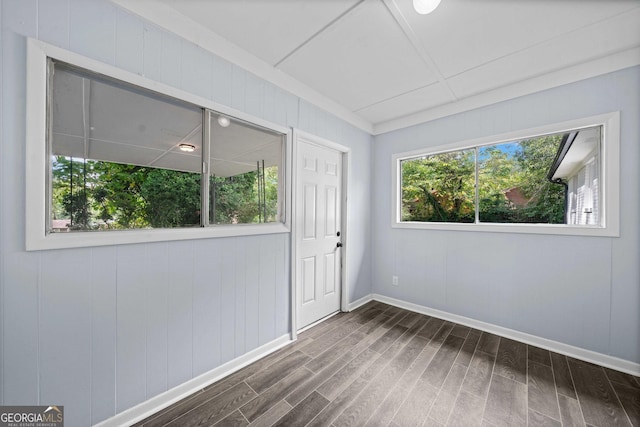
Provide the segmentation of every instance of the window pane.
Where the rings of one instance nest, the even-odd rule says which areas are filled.
[[[200,193],[202,142],[202,113],[200,108],[60,63],[55,63],[50,88],[50,146],[52,172],[51,195],[51,231],[98,230],[199,226],[200,222]]]
[[[449,152],[405,160],[401,161],[402,191],[402,221],[472,223],[475,219],[475,158],[474,149]]]
[[[555,134],[546,136],[488,146],[480,148],[478,156],[479,180],[479,202],[480,207],[479,218],[481,222],[504,223],[535,223],[564,224],[564,187],[549,180],[547,176],[553,163],[564,134]]]
[[[154,228],[185,227],[200,226],[200,175],[192,173],[108,162],[53,156],[53,178],[52,231],[85,231]]]
[[[601,143],[602,126],[571,131],[562,142],[557,157],[549,175],[550,179],[566,183],[567,191],[565,218],[567,224],[576,225],[601,225],[601,195],[600,191],[601,157]]]
[[[283,178],[282,180],[283,135],[236,119],[212,113],[210,117],[210,132],[211,146],[210,150],[209,219],[210,224],[243,224],[277,222],[282,221],[280,212]]]

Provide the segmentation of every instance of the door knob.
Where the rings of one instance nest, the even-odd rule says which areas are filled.
[[[344,245],[340,242],[337,242],[337,243],[336,247],[339,248],[340,248]]]

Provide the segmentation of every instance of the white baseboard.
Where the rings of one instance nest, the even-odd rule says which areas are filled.
[[[349,303],[348,307],[350,311],[354,310],[363,305],[373,300],[373,294],[369,294],[353,302]]]
[[[626,360],[547,339],[473,319],[393,298],[378,294],[371,294],[368,300],[374,300],[405,309],[467,326],[538,347],[558,353],[636,376],[640,376],[640,364]]]
[[[290,334],[286,334],[239,357],[160,394],[95,425],[97,427],[111,427],[131,425],[146,418],[180,400],[206,387],[236,371],[277,350],[292,342]]]
[[[353,310],[373,300],[434,317],[453,322],[515,340],[606,367],[640,377],[640,364],[547,339],[473,319],[378,294],[370,294],[349,304],[349,311]],[[133,424],[194,393],[292,342],[290,335],[286,334],[227,363],[175,387],[140,404],[95,425],[97,427],[113,427]]]

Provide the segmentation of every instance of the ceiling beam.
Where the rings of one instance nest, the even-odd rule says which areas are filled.
[[[430,55],[422,44],[403,14],[397,4],[397,0],[383,0],[384,4],[416,52],[437,78],[438,82],[444,86],[451,97],[450,101],[453,102],[459,99],[454,92]]]
[[[457,101],[414,113],[403,117],[375,124],[373,135],[377,135],[389,132],[478,108],[568,84],[627,68],[640,65],[640,48],[632,48],[627,50],[548,73],[529,79],[464,98]]]
[[[373,124],[353,112],[349,109],[313,89],[242,49],[201,25],[179,13],[167,4],[153,0],[110,0],[116,5],[183,38],[261,78],[298,97],[326,111],[360,129],[371,134],[373,130]]]

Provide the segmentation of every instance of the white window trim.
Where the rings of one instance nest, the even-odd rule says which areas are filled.
[[[112,66],[48,44],[34,39],[27,40],[26,133],[26,166],[25,211],[26,220],[25,241],[26,251],[154,242],[284,233],[289,233],[291,229],[291,160],[292,130],[255,117],[212,101]],[[219,225],[207,227],[110,231],[106,232],[46,233],[47,223],[47,161],[46,139],[47,125],[46,109],[47,97],[47,58],[52,58],[144,88],[249,122],[285,135],[283,163],[285,167],[284,205],[285,223]]]
[[[391,224],[393,228],[435,230],[488,232],[544,234],[586,236],[619,237],[620,183],[620,111],[610,113],[491,136],[445,144],[392,155],[392,201]],[[593,126],[603,126],[602,139],[603,143],[602,160],[602,226],[585,226],[561,224],[533,224],[457,223],[417,222],[401,221],[401,161],[423,155],[430,155],[450,151],[502,143],[544,135],[564,132],[573,129],[584,128]]]

